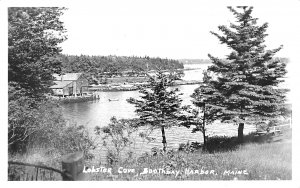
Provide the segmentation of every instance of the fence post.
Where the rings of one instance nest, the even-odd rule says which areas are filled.
[[[84,155],[82,151],[79,151],[77,152],[65,155],[62,159],[62,168],[63,172],[67,174],[73,178],[71,180],[68,176],[63,176],[63,181],[68,181],[72,180],[77,181],[87,180],[87,176],[83,173],[84,163],[83,165],[84,159],[83,161]]]

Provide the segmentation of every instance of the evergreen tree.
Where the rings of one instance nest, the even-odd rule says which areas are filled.
[[[192,102],[195,108],[192,107],[188,105],[189,106],[184,106],[185,110],[185,114],[180,117],[180,125],[189,128],[193,125],[192,133],[195,133],[199,131],[202,133],[203,141],[203,150],[206,150],[207,140],[206,129],[207,131],[207,125],[218,119],[218,115],[220,115],[220,110],[211,106],[206,104],[205,97],[202,92],[210,87],[205,84],[202,84],[197,88],[195,89],[193,94],[191,95],[192,99]],[[207,73],[205,70],[204,75],[204,77],[207,78]]]
[[[181,115],[181,109],[182,111],[181,103],[182,101],[179,97],[178,88],[174,89],[169,88],[173,83],[176,75],[170,74],[168,75],[159,71],[158,72],[155,78],[150,76],[149,83],[149,88],[141,88],[139,92],[142,94],[141,99],[129,98],[128,102],[135,105],[136,109],[135,111],[139,117],[139,126],[150,126],[151,129],[161,129],[162,136],[163,150],[166,151],[167,143],[165,133],[165,129],[174,126],[178,125],[178,120]]]
[[[277,59],[272,58],[282,47],[271,50],[265,50],[264,40],[267,35],[266,31],[268,24],[257,25],[257,18],[253,18],[251,15],[254,7],[238,7],[239,12],[231,7],[227,7],[234,14],[237,20],[235,24],[231,23],[229,27],[223,25],[218,27],[223,34],[223,36],[211,31],[221,42],[221,44],[226,44],[232,51],[225,60],[220,59],[208,54],[213,64],[208,69],[208,73],[204,77],[204,83],[206,87],[199,88],[205,103],[215,112],[215,116],[223,121],[235,122],[239,124],[238,131],[238,138],[239,142],[243,142],[243,135],[244,123],[253,120],[262,119],[260,120],[275,118],[281,115],[285,115],[285,95],[287,91],[278,88],[278,84],[283,81],[282,79],[286,73],[286,64]]]

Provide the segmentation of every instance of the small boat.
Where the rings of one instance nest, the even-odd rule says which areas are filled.
[[[107,99],[110,101],[119,101],[119,99]]]

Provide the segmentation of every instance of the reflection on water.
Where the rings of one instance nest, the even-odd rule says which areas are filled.
[[[87,125],[93,127],[97,125],[101,127],[108,124],[112,116],[116,116],[118,118],[128,118],[137,117],[134,111],[135,107],[131,104],[129,104],[126,100],[130,98],[130,97],[137,98],[139,97],[139,91],[120,91],[118,92],[100,92],[100,101],[92,101],[81,103],[72,103],[63,105],[63,114],[66,119],[70,121],[74,121],[81,125]],[[182,86],[177,86],[182,94],[181,96],[184,105],[192,105],[190,96],[193,92],[199,85],[180,85]],[[183,79],[188,80],[200,80],[202,69],[197,69],[199,70],[186,71],[185,76]],[[118,99],[118,101],[109,101],[109,99]]]
[[[63,105],[63,111],[64,117],[68,120],[74,121],[82,125],[86,125],[86,124],[90,127],[98,126],[102,127],[108,124],[112,116],[116,116],[118,118],[130,118],[135,117],[134,106],[125,101],[130,97],[138,97],[138,91],[128,91],[126,92],[100,92],[100,100],[95,101],[91,101],[80,103],[72,103]],[[120,99],[117,101],[110,101],[107,99]]]
[[[100,100],[96,101],[92,101],[80,103],[75,103],[65,104],[62,106],[63,110],[63,114],[66,119],[71,122],[75,122],[80,125],[86,125],[91,131],[96,125],[101,127],[106,125],[110,122],[110,118],[113,116],[117,117],[118,119],[123,118],[130,118],[137,117],[134,111],[135,109],[134,105],[130,104],[126,101],[129,97],[138,98],[140,93],[137,91],[127,91],[125,92],[100,92]],[[198,133],[190,133],[191,131],[185,128],[181,127],[182,128],[173,128],[166,130],[167,139],[171,140],[170,141],[170,145],[176,144],[189,141],[201,141],[201,135],[198,135]],[[190,100],[190,96],[197,85],[183,85],[178,87],[182,93],[181,97],[184,105],[192,104]],[[159,130],[153,132],[152,136],[158,139],[161,139]],[[110,101],[107,99],[118,99],[118,101]],[[157,142],[161,143],[161,140]]]
[[[92,131],[95,126],[99,126],[101,127],[106,125],[110,122],[110,118],[114,116],[118,118],[131,118],[136,117],[134,106],[126,101],[129,97],[138,98],[140,93],[137,91],[125,91],[123,92],[100,92],[100,100],[87,102],[66,104],[62,105],[63,113],[64,117],[70,122],[74,122],[80,125],[84,125]],[[191,130],[184,127],[175,127],[166,130],[166,136],[168,144],[168,147],[176,148],[179,144],[194,141],[202,142],[203,140],[201,132],[191,133]],[[156,130],[150,135],[156,139],[156,141],[148,144],[139,137],[136,138],[137,145],[136,146],[136,152],[150,151],[151,147],[162,147],[161,140],[162,142],[160,130]],[[237,134],[237,125],[229,125],[216,124],[208,126],[208,134],[235,135]],[[184,105],[191,105],[191,95],[198,85],[184,85],[180,86],[177,86],[182,94],[181,96]],[[196,70],[185,71],[185,75],[184,80],[202,80],[202,73],[203,69],[198,69]],[[245,126],[245,133],[253,131],[254,128],[250,126]],[[107,99],[118,99],[118,101],[110,101]],[[103,157],[106,155],[102,153]]]

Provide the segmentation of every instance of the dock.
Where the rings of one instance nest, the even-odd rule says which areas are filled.
[[[87,95],[79,96],[74,97],[76,96],[57,97],[52,97],[52,99],[57,100],[61,103],[65,104],[70,103],[76,103],[89,101],[93,101],[100,100],[100,96],[99,93],[95,92],[95,93]]]

